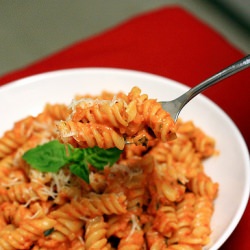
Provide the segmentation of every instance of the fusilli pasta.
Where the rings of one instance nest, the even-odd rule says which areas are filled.
[[[63,104],[46,104],[41,113],[36,116],[30,116],[15,123],[0,139],[0,250],[15,249],[50,250],[60,249],[89,250],[113,249],[128,250],[138,249],[165,250],[197,250],[208,244],[211,232],[210,223],[213,212],[213,202],[217,195],[219,186],[204,172],[203,160],[215,154],[215,140],[206,134],[191,121],[178,120],[177,125],[156,100],[150,99],[135,86],[128,94],[103,92],[98,96],[77,96],[69,107]],[[57,138],[75,147],[83,148],[97,146],[104,149],[115,147],[123,150],[119,160],[111,167],[105,167],[103,171],[90,168],[89,184],[73,174],[66,168],[60,169],[57,173],[39,172],[22,159],[22,155],[28,150]]]

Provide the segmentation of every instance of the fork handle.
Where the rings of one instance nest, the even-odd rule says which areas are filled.
[[[198,94],[200,93],[211,86],[236,73],[250,66],[250,55],[247,55],[247,56],[229,66],[211,77],[205,80],[199,84],[192,88],[182,95],[176,99],[181,105],[179,108],[179,112],[188,102]]]

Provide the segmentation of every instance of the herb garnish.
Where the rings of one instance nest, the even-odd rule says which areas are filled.
[[[49,236],[54,230],[53,226],[52,228],[49,229],[44,231],[43,233],[45,237]]]
[[[60,143],[57,139],[31,149],[24,153],[22,158],[32,167],[42,172],[57,172],[60,168],[65,167],[69,167],[71,172],[84,180],[89,184],[89,165],[90,165],[99,170],[103,170],[105,166],[112,166],[119,158],[122,151],[116,148],[104,149],[98,147],[88,148],[80,149],[82,148],[74,148],[68,144],[67,145]]]

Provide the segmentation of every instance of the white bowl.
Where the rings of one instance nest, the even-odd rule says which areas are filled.
[[[150,74],[128,70],[113,69],[105,68],[88,68],[84,69],[62,70],[38,75],[26,78],[0,87],[0,115],[1,119],[0,128],[0,136],[7,130],[11,128],[14,122],[29,115],[35,115],[42,110],[46,102],[55,103],[70,103],[75,94],[98,94],[103,90],[108,90],[114,92],[122,91],[127,92],[135,85],[141,88],[143,93],[147,93],[150,98],[156,98],[160,101],[173,99],[186,91],[189,88],[172,80]],[[219,195],[215,202],[215,211],[212,220],[212,227],[211,244],[204,249],[217,250],[225,242],[237,225],[246,207],[249,196],[250,184],[250,173],[249,154],[245,143],[242,136],[237,128],[230,118],[215,104],[203,95],[199,95],[190,102],[183,110],[180,115],[183,120],[193,120],[197,126],[201,127],[207,134],[215,138],[216,142],[216,146],[220,153],[219,157],[213,157],[205,162],[205,171],[211,176],[213,180],[219,183]]]

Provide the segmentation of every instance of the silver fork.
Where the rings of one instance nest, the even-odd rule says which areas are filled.
[[[173,100],[160,102],[164,110],[166,110],[171,116],[174,121],[176,121],[183,107],[192,99],[198,94],[217,83],[230,76],[250,66],[250,55],[249,55],[227,67],[216,74],[207,79],[194,87],[188,90],[188,91],[177,98]],[[250,82],[250,76],[249,78],[249,84]]]

